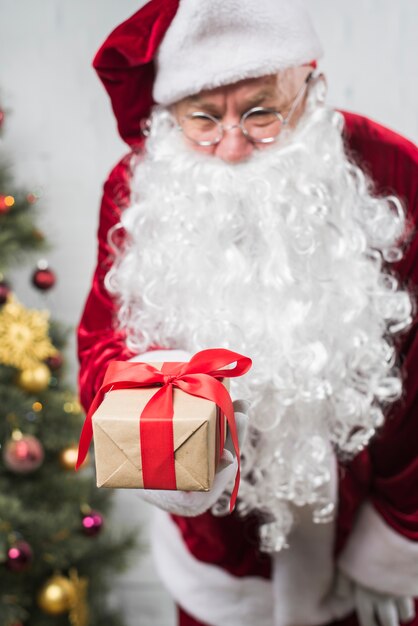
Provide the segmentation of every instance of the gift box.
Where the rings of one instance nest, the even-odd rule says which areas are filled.
[[[85,459],[94,433],[96,452],[97,481],[99,486],[113,487],[207,491],[211,488],[218,460],[224,444],[226,419],[237,459],[237,471],[229,508],[232,512],[236,500],[240,476],[240,454],[233,406],[228,390],[230,378],[244,375],[252,365],[251,359],[227,349],[216,348],[199,351],[186,363],[168,363],[153,365],[149,363],[114,361],[109,364],[103,382],[89,409],[81,432],[76,469],[80,468]]]
[[[149,401],[156,394],[157,388],[110,390],[92,417],[97,483],[97,487],[126,488],[144,488],[141,450],[138,425],[140,415]],[[211,488],[220,454],[221,442],[223,447],[225,436],[225,417],[215,403],[206,399],[190,395],[176,387],[173,391],[173,407],[172,428],[176,489],[188,491],[207,491]],[[166,453],[159,446],[158,434],[160,424],[156,423],[155,429],[150,425],[149,429],[155,456],[160,455],[161,473],[163,477],[165,465],[169,463],[170,449]],[[222,379],[224,386],[229,390],[229,379]],[[151,363],[151,365],[161,370],[162,363]],[[156,415],[155,421],[160,422],[160,416]],[[167,487],[161,482],[161,489]]]

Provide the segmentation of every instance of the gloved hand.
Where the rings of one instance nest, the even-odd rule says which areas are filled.
[[[337,576],[336,591],[336,595],[345,596],[350,592],[353,596],[357,615],[361,626],[399,626],[399,624],[411,621],[415,616],[414,598],[408,596],[402,597],[375,591],[356,582],[348,577],[340,570]]]
[[[207,492],[193,492],[162,490],[139,490],[139,496],[145,501],[173,514],[190,517],[202,514],[216,504],[229,485],[233,486],[237,469],[237,462],[230,433],[228,433],[223,453],[220,459],[215,476],[213,485],[211,490]],[[241,447],[246,432],[248,403],[244,400],[237,400],[233,402],[239,443]],[[221,508],[225,507],[224,501]]]
[[[225,502],[224,492],[231,484],[231,492],[237,469],[237,463],[230,433],[228,433],[223,453],[219,461],[212,488],[209,492],[192,492],[165,490],[138,490],[138,495],[145,501],[173,514],[192,517],[202,514],[216,504],[223,495],[222,499],[217,514],[224,514],[229,504]],[[189,361],[192,355],[186,351],[180,350],[155,350],[133,357],[130,361],[155,362],[180,361]],[[235,400],[233,404],[237,428],[238,440],[241,448],[244,439],[247,425],[248,402],[244,400]]]

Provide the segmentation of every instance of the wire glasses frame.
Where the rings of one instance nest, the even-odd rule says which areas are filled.
[[[246,138],[253,143],[271,143],[275,141],[283,127],[289,124],[292,117],[304,96],[314,72],[310,72],[294,99],[288,113],[285,118],[281,112],[273,108],[253,107],[242,115],[238,124],[226,126],[210,114],[198,111],[182,117],[177,129],[181,132],[191,141],[200,146],[211,146],[216,145],[220,142],[227,131],[239,128]]]

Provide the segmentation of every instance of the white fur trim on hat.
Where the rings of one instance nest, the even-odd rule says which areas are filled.
[[[318,59],[322,54],[322,49],[306,9],[298,0],[201,0],[180,0],[179,8],[160,46],[157,57],[157,72],[153,94],[156,102],[167,105],[206,89],[211,89],[245,79],[271,74],[290,67],[306,64]]]

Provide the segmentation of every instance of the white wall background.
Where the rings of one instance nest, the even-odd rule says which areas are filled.
[[[27,305],[50,308],[54,316],[74,327],[79,319],[93,270],[96,252],[95,235],[101,187],[108,171],[126,150],[119,138],[106,94],[91,68],[93,55],[108,33],[143,4],[141,0],[0,0],[0,106],[9,111],[0,150],[13,164],[17,181],[30,189],[42,189],[42,210],[40,224],[55,248],[47,257],[58,275],[58,284],[52,292],[43,298],[28,285],[28,270],[16,275],[15,287],[20,297]],[[418,142],[418,0],[308,0],[317,29],[324,45],[325,55],[320,65],[327,75],[329,84],[329,100],[333,105],[365,114]],[[174,623],[172,604],[161,590],[149,558],[138,558],[138,564],[120,584],[117,598],[126,608],[133,626],[167,626]],[[140,506],[132,493],[120,493],[115,519],[145,525],[149,511]],[[72,381],[77,376],[74,341],[69,350]]]

